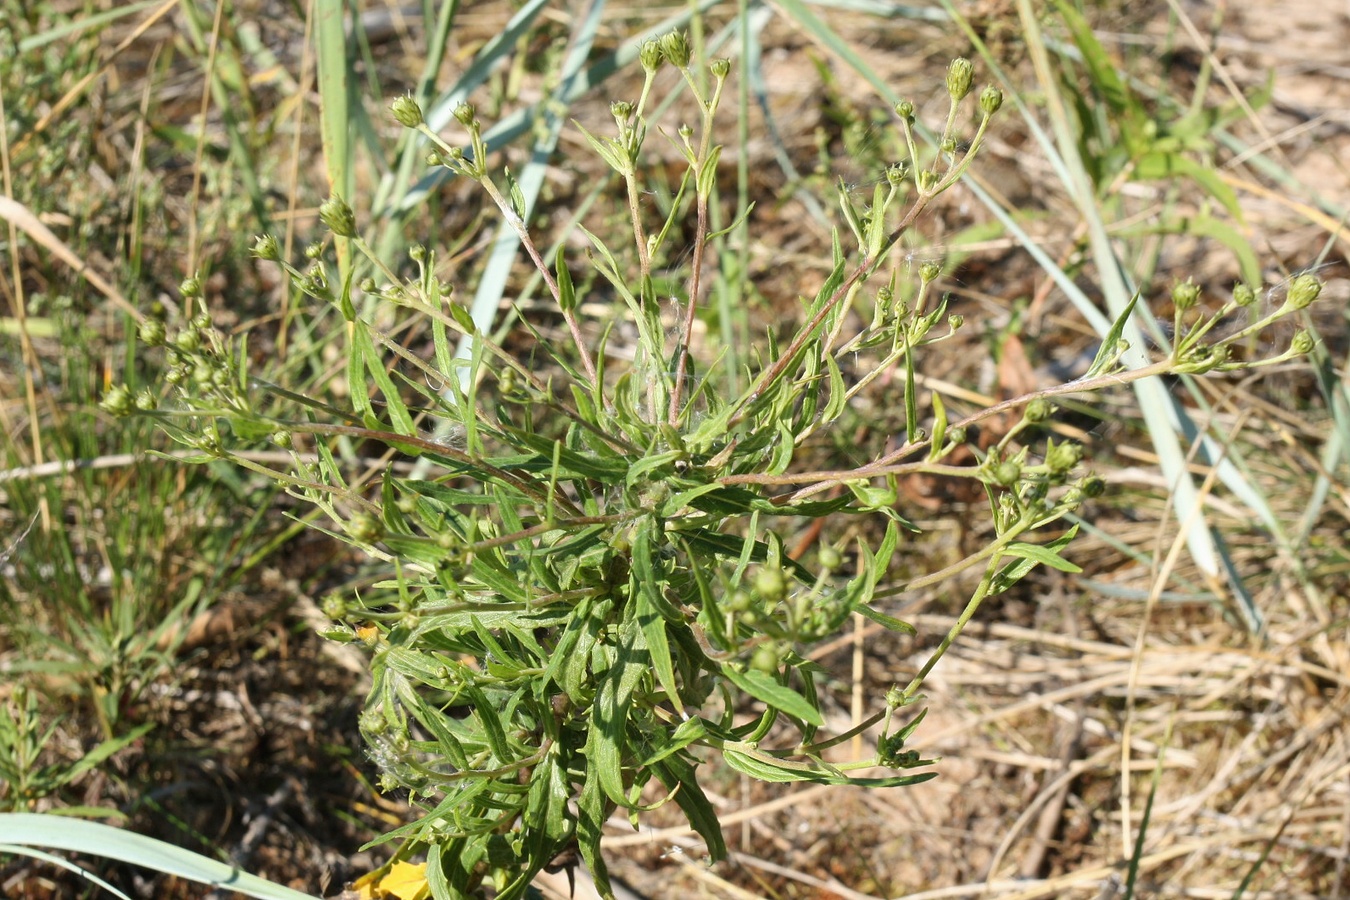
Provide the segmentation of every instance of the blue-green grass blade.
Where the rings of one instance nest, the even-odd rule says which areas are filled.
[[[637,59],[639,50],[644,41],[685,25],[693,14],[704,12],[714,6],[719,0],[701,0],[697,6],[670,17],[641,33],[579,72],[559,98],[564,105],[570,104]],[[535,107],[520,110],[500,120],[482,135],[489,151],[495,150],[530,131],[536,112]],[[392,197],[386,211],[390,213],[403,213],[421,204],[432,191],[445,181],[455,176],[448,170],[441,167],[423,177],[401,197]],[[427,116],[428,125],[434,130],[445,125],[455,104],[449,104],[443,120]]]
[[[573,84],[581,73],[603,20],[604,1],[595,0],[581,23],[573,32],[573,42],[564,61],[559,85],[552,102],[544,104],[545,131],[533,148],[529,162],[523,167],[517,181],[524,208],[523,220],[528,223],[542,187],[549,162],[567,119],[566,111]],[[470,307],[471,317],[480,332],[491,333],[520,244],[519,234],[511,223],[504,221],[500,224]],[[457,358],[467,358],[472,340],[466,335],[459,342]],[[467,379],[468,372],[461,370],[461,379]]]
[[[221,889],[241,893],[263,900],[314,900],[313,896],[268,881],[240,870],[236,867],[153,838],[98,823],[71,819],[66,817],[28,813],[0,813],[0,843],[26,848],[36,847],[96,856],[150,869]]]
[[[1112,245],[1083,160],[1079,156],[1077,142],[1059,82],[1054,73],[1036,15],[1028,0],[1018,0],[1018,7],[1029,52],[1045,99],[1056,141],[1044,151],[1059,156],[1069,177],[1064,185],[1074,199],[1088,231],[1090,250],[1109,313],[1120,316],[1135,292]],[[1146,379],[1133,384],[1146,427],[1172,494],[1174,513],[1185,529],[1188,548],[1197,565],[1212,576],[1220,573],[1219,554],[1197,490],[1186,468],[1186,460],[1177,433],[1189,418],[1159,379]],[[1122,357],[1122,362],[1131,369],[1148,365],[1143,334],[1134,320],[1126,322],[1125,336],[1132,346]],[[1258,610],[1249,607],[1243,611],[1249,626],[1259,629],[1263,623]]]
[[[128,896],[106,881],[84,868],[62,857],[29,847],[12,844],[0,844],[0,854],[8,854],[25,856],[42,861],[59,868],[65,869],[94,884],[122,900],[132,900]]]

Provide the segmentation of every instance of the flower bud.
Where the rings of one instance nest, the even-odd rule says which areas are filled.
[[[99,404],[100,408],[112,415],[120,418],[128,416],[132,413],[134,404],[131,391],[127,386],[118,384],[109,388]]]
[[[979,100],[980,108],[985,115],[991,116],[997,112],[1001,107],[1003,100],[1003,95],[1002,91],[991,85],[985,87],[980,96]]]
[[[377,284],[374,278],[368,276],[361,279],[358,286],[362,293],[375,293],[377,288]]]
[[[1084,451],[1080,444],[1073,442],[1065,442],[1049,449],[1046,459],[1046,463],[1051,472],[1057,474],[1062,474],[1071,470],[1081,461]]]
[[[1020,464],[1010,459],[999,463],[992,469],[991,476],[996,484],[1006,487],[1013,485],[1021,478],[1022,471]]]
[[[973,64],[966,58],[956,58],[950,63],[946,78],[947,90],[953,101],[960,101],[970,92],[973,81]]]
[[[1257,299],[1257,291],[1247,284],[1240,282],[1234,285],[1233,292],[1233,302],[1240,307],[1249,307],[1256,303]]]
[[[336,593],[331,593],[323,599],[321,608],[325,616],[336,621],[341,621],[347,618],[351,612],[350,605],[345,597]],[[382,717],[377,716],[372,718],[382,721]]]
[[[356,224],[354,214],[350,206],[339,196],[334,194],[326,201],[320,205],[319,212],[320,219],[329,230],[337,236],[350,238],[356,236]]]
[[[201,436],[195,442],[196,447],[213,456],[223,456],[218,428],[211,424],[207,424],[203,429]]]
[[[611,115],[620,126],[625,125],[631,118],[634,114],[635,108],[632,103],[625,101],[616,101],[611,103],[610,108]]]
[[[431,166],[436,166],[444,164],[442,158],[438,152],[434,150],[428,152],[427,156],[425,158],[426,165]]]
[[[657,39],[649,39],[643,43],[639,51],[639,60],[644,70],[649,73],[653,73],[657,71],[664,59],[661,44]]]
[[[935,280],[941,273],[941,268],[939,264],[932,262],[926,262],[921,265],[919,269],[920,278],[922,283],[927,284]]]
[[[414,243],[409,249],[408,253],[411,261],[419,263],[425,261],[427,253],[425,246],[419,243]]]
[[[964,320],[964,316],[957,314],[949,316],[947,321],[949,329],[954,332],[958,330],[962,327]]]
[[[720,81],[726,79],[730,73],[731,64],[729,59],[719,58],[711,62],[709,67],[710,71],[714,78]]]
[[[953,445],[960,445],[966,442],[968,435],[966,427],[954,427],[947,430],[947,439]]]
[[[270,234],[258,235],[251,251],[256,258],[274,261],[280,260],[280,248],[277,239]]]
[[[777,671],[779,660],[777,649],[766,643],[756,647],[752,655],[750,667],[758,671],[768,673],[773,673]]]
[[[273,433],[271,437],[272,442],[277,446],[285,450],[289,450],[293,448],[294,444],[293,436],[290,432],[280,430]]]
[[[955,138],[948,137],[941,141],[939,147],[942,152],[950,155],[956,151],[957,145]]]
[[[135,396],[135,408],[143,412],[149,412],[155,410],[158,405],[158,398],[149,388],[145,388]]]
[[[841,553],[835,548],[827,545],[820,548],[818,552],[818,562],[823,569],[832,571],[837,569],[842,565],[843,557]]]
[[[391,105],[391,111],[395,119],[402,125],[408,128],[416,128],[423,124],[424,120],[422,108],[410,94],[396,98]]]
[[[1185,312],[1193,308],[1198,301],[1200,294],[1200,287],[1189,279],[1174,286],[1172,292],[1172,300],[1178,311]]]
[[[1292,336],[1290,347],[1290,352],[1299,355],[1306,355],[1314,349],[1315,345],[1315,340],[1307,330],[1300,329]]]
[[[377,736],[387,732],[389,725],[388,720],[379,708],[369,705],[358,717],[358,727],[365,734]],[[329,606],[329,598],[324,598],[323,607],[326,614]]]
[[[355,540],[361,543],[373,543],[381,539],[383,535],[383,527],[379,520],[369,513],[362,511],[353,514],[345,525],[346,532]]]
[[[164,322],[157,318],[148,318],[141,323],[138,329],[138,336],[142,343],[152,347],[162,346],[166,340],[166,328]]]
[[[452,113],[454,118],[464,127],[472,129],[475,125],[476,110],[472,104],[462,102],[456,106]]]
[[[1103,495],[1107,486],[1105,480],[1098,476],[1086,476],[1080,483],[1080,489],[1084,497],[1088,499],[1094,499]]]
[[[1304,273],[1294,278],[1291,282],[1288,289],[1286,304],[1289,308],[1296,310],[1304,309],[1317,299],[1323,287],[1322,282],[1310,273]]]
[[[199,278],[195,276],[190,276],[182,280],[179,288],[181,296],[188,298],[195,298],[201,296],[201,283]]]
[[[201,334],[198,329],[190,327],[178,333],[174,340],[175,347],[184,353],[191,354],[200,349],[201,343]]]
[[[920,190],[926,193],[932,191],[936,186],[939,180],[937,174],[930,170],[925,169],[919,173],[918,181]]]
[[[1054,411],[1054,406],[1049,400],[1043,397],[1036,397],[1028,403],[1023,416],[1028,423],[1038,424],[1048,420]]]
[[[684,69],[689,66],[692,54],[691,48],[686,34],[678,31],[673,31],[660,38],[663,57],[677,68]]]
[[[787,581],[781,569],[774,567],[765,567],[758,570],[755,575],[752,584],[754,592],[763,599],[770,602],[776,602],[784,598],[787,592]]]
[[[903,162],[898,162],[888,166],[886,172],[886,178],[889,185],[897,187],[905,180],[908,174],[908,166]]]
[[[895,104],[894,110],[897,116],[907,123],[912,123],[914,120],[914,106],[912,102],[908,100],[901,100]]]

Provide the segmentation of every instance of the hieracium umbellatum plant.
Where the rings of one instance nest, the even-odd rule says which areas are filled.
[[[894,108],[908,159],[889,167],[864,203],[840,190],[844,230],[829,249],[831,271],[788,335],[758,348],[731,397],[715,355],[693,345],[700,304],[707,295],[713,203],[721,150],[714,121],[732,65],[717,60],[698,78],[687,38],[677,33],[639,48],[646,79],[637,98],[612,103],[613,128],[583,136],[621,182],[630,212],[631,246],[612,246],[587,230],[585,253],[541,252],[514,181],[494,169],[476,110],[466,103],[453,112],[468,144],[454,147],[431,129],[411,96],[393,101],[392,117],[430,142],[432,163],[478,183],[519,237],[570,336],[548,365],[525,364],[480,332],[436,267],[434,249],[417,247],[407,260],[380,260],[361,237],[357,212],[337,196],[319,210],[334,240],[352,242],[365,274],[339,274],[321,245],[297,268],[271,235],[258,238],[254,253],[280,264],[299,291],[338,310],[346,325],[350,409],[340,410],[248,376],[246,352],[199,316],[176,330],[153,318],[140,331],[145,344],[164,347],[178,399],[151,412],[204,459],[231,458],[276,480],[326,514],[330,530],[389,564],[388,578],[371,591],[328,596],[329,638],[367,647],[374,681],[359,724],[386,790],[406,790],[422,815],[384,838],[402,840],[401,858],[424,853],[435,897],[522,896],[533,875],[575,846],[608,895],[600,838],[608,820],[673,801],[718,860],[727,850],[698,773],[720,763],[764,781],[903,786],[934,777],[930,762],[905,745],[920,719],[921,684],[982,602],[1043,565],[1075,571],[1062,554],[1073,528],[1045,541],[1035,535],[1104,490],[1102,481],[1083,472],[1081,446],[1042,438],[1057,395],[1096,390],[1152,374],[1229,369],[1228,347],[1268,321],[1212,341],[1214,323],[1255,299],[1247,285],[1216,316],[1201,316],[1194,286],[1177,287],[1177,339],[1170,356],[1145,369],[1123,370],[1119,324],[1083,378],[957,421],[917,384],[924,360],[963,326],[938,291],[940,265],[926,262],[912,277],[895,248],[919,215],[966,172],[1003,100],[995,87],[975,93],[971,63],[954,60],[945,77],[950,109],[932,152],[920,151],[912,102]],[[913,629],[883,612],[883,599],[903,592],[888,577],[913,528],[900,509],[898,479],[918,472],[981,482],[993,528],[988,544],[956,565],[907,586],[926,587],[972,569],[980,574],[959,621],[917,672],[878,698],[870,715],[845,734],[825,733],[823,672],[809,652],[858,614],[897,631]],[[897,373],[904,399],[901,446],[849,471],[806,471],[799,458],[806,441],[839,426],[852,401],[885,372]],[[662,131],[683,157],[685,172],[667,216],[653,224],[644,182],[652,88],[662,66],[675,66],[700,118]],[[631,363],[605,352],[612,333],[582,318],[579,284],[603,284],[638,335]],[[330,446],[338,439],[419,463],[354,484]],[[654,285],[655,260],[676,258],[687,248],[690,266],[675,319]],[[847,527],[799,559],[789,554],[787,536],[821,516]],[[990,447],[974,444],[972,426],[988,415],[1021,407],[1023,417]],[[233,445],[264,439],[294,454],[291,467],[269,468],[236,453]],[[424,320],[432,346],[423,356],[396,343],[391,321]],[[833,752],[864,731],[874,735],[875,753],[841,763]],[[1318,283],[1300,278],[1290,287],[1287,314],[1315,298]],[[130,414],[139,404],[116,388],[104,400],[109,413]],[[677,233],[693,233],[689,248],[670,247]],[[958,465],[952,455],[964,447],[978,462]]]

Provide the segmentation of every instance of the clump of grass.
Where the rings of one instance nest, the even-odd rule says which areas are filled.
[[[727,853],[715,812],[699,785],[698,767],[711,757],[758,780],[897,787],[933,778],[932,764],[906,745],[922,718],[922,684],[986,599],[1007,590],[1039,565],[1077,571],[1062,554],[1077,530],[1055,524],[1104,488],[1082,469],[1082,447],[1040,437],[1060,395],[1088,392],[1165,373],[1200,374],[1251,365],[1229,361],[1227,347],[1248,332],[1213,340],[1217,319],[1243,307],[1244,293],[1214,315],[1198,315],[1190,286],[1177,289],[1178,339],[1166,359],[1126,371],[1125,309],[1084,377],[952,422],[936,394],[924,401],[917,383],[926,355],[964,326],[934,287],[941,267],[926,263],[906,285],[894,250],[924,209],[967,171],[1003,101],[995,88],[973,95],[973,65],[954,59],[944,79],[950,106],[932,154],[919,151],[912,103],[894,107],[908,159],[889,168],[865,206],[839,192],[847,233],[833,237],[830,274],[785,335],[736,354],[748,362],[735,380],[720,371],[725,347],[695,347],[720,147],[716,117],[732,64],[711,61],[705,89],[687,37],[676,31],[641,47],[645,82],[637,99],[612,104],[613,132],[584,137],[624,184],[632,220],[627,252],[585,229],[585,259],[539,252],[518,183],[492,168],[481,119],[468,103],[454,110],[469,146],[445,143],[410,96],[394,101],[393,117],[432,142],[431,164],[480,184],[545,281],[569,339],[543,346],[548,369],[527,365],[486,336],[437,271],[435,250],[415,246],[405,261],[386,259],[361,238],[356,210],[338,195],[319,209],[334,246],[314,246],[300,269],[269,234],[257,239],[255,254],[280,264],[297,289],[339,311],[345,324],[348,409],[251,378],[243,341],[224,337],[203,313],[175,331],[153,318],[140,331],[146,344],[165,347],[167,379],[178,387],[176,404],[154,408],[117,386],[102,401],[109,413],[151,415],[200,462],[226,459],[265,475],[327,515],[330,530],[390,566],[372,592],[327,597],[328,637],[369,648],[373,683],[360,724],[386,790],[407,790],[423,815],[380,839],[402,841],[395,861],[426,854],[425,878],[434,897],[522,896],[534,875],[575,847],[610,896],[600,841],[604,824],[621,809],[636,826],[640,813],[673,800],[717,860]],[[872,715],[844,734],[825,734],[820,673],[806,651],[858,613],[894,631],[913,631],[875,606],[878,586],[914,526],[897,512],[897,478],[918,472],[979,483],[991,528],[988,543],[925,583],[980,573],[963,611],[911,680],[871,699]],[[799,471],[802,446],[837,427],[849,404],[887,371],[903,382],[903,444],[847,471]],[[650,224],[640,198],[653,84],[661,67],[674,66],[700,117],[670,135],[687,165],[667,214]],[[639,338],[632,364],[618,365],[578,315],[580,283],[598,283],[620,301]],[[651,259],[666,253],[687,224],[691,274],[672,321],[656,288]],[[333,450],[358,443],[418,461],[425,478],[408,477],[391,465],[375,480],[354,482]],[[790,529],[825,516],[848,521],[850,536],[797,561],[783,549]],[[983,418],[1012,411],[1021,418],[990,448],[972,444],[969,429]],[[236,448],[264,438],[295,454],[289,470],[270,469]],[[828,751],[871,727],[880,729],[874,755],[838,763]],[[425,356],[395,340],[404,322],[420,322],[432,336]],[[1280,317],[1312,303],[1320,287],[1310,276],[1294,284]],[[1304,335],[1279,360],[1309,351]],[[715,388],[738,381],[746,387],[726,397]],[[972,466],[953,462],[958,449],[975,457]]]

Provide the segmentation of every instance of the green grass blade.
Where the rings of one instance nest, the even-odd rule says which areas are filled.
[[[22,855],[45,862],[54,866],[65,869],[98,886],[122,900],[132,900],[127,896],[112,885],[86,869],[59,856],[29,847],[11,844],[0,844],[0,854]]]
[[[233,891],[264,900],[314,900],[313,896],[279,885],[241,871],[236,867],[152,838],[98,823],[71,819],[66,817],[28,813],[0,813],[0,842],[27,848],[39,847],[101,857],[158,871],[224,890]]]
[[[321,137],[326,170],[331,191],[350,201],[353,181],[350,140],[349,73],[346,36],[343,22],[344,0],[316,0],[314,30],[321,119]],[[351,249],[348,240],[340,239],[335,241],[341,276],[345,279],[351,265]]]
[[[19,42],[18,49],[21,54],[60,41],[73,40],[83,32],[98,28],[125,16],[160,5],[160,0],[141,0],[137,2],[115,6],[111,9],[96,13],[79,17],[25,38]]]

